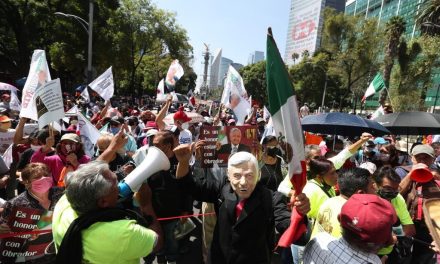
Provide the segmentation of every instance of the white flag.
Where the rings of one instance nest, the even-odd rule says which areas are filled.
[[[79,112],[77,114],[78,118],[78,122],[77,131],[79,131],[82,142],[84,146],[84,149],[87,155],[91,156],[90,157],[94,155],[94,146],[99,138],[100,137],[100,133],[98,129],[92,124],[90,122],[86,117]]]
[[[108,100],[113,97],[114,91],[114,85],[112,71],[112,67],[109,67],[106,71],[97,78],[91,83],[90,82],[89,87],[98,93],[103,99]]]
[[[182,66],[180,65],[178,60],[174,60],[171,64],[168,70],[166,77],[159,82],[157,89],[156,101],[166,101],[166,98],[170,93],[173,97],[173,101],[178,101],[177,95],[175,93],[175,86],[177,81],[184,75],[184,71]]]
[[[46,82],[51,81],[51,78],[44,50],[35,50],[33,54],[29,72],[26,82],[23,89],[22,96],[22,108],[20,112],[20,117],[24,117],[29,118],[34,120],[38,120],[37,109],[35,104],[34,95],[37,90],[43,87]]]
[[[4,163],[9,170],[9,168],[13,161],[13,157],[12,152],[13,144],[10,144],[9,146],[4,153],[3,152],[2,158],[4,162]]]
[[[249,109],[251,109],[251,105],[248,100],[248,96],[244,86],[243,81],[241,77],[234,67],[230,66],[229,67],[221,100],[222,104],[231,109],[232,109],[237,119],[237,125],[241,125],[244,123],[246,115],[248,114]]]
[[[89,103],[90,101],[90,97],[88,92],[88,88],[86,86],[82,92],[81,93],[81,97],[86,101],[84,102]]]
[[[11,110],[20,111],[21,109],[21,105],[16,92],[17,91],[13,90],[11,92],[11,96],[10,105],[9,105]]]

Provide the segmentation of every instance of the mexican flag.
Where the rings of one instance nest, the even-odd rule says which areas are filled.
[[[273,126],[280,145],[286,156],[286,163],[288,163],[288,174],[297,194],[301,193],[303,188],[306,183],[306,170],[304,148],[303,135],[294,88],[284,63],[272,35],[271,28],[268,29],[267,44],[266,76],[267,84],[267,89],[269,104],[269,111],[272,116]],[[293,209],[290,226],[281,237],[278,245],[282,247],[288,247],[302,235],[305,231],[306,227],[303,221],[304,217],[298,213],[297,209]]]
[[[365,101],[367,97],[368,97],[375,94],[377,92],[378,92],[384,88],[385,88],[385,83],[380,73],[377,73],[367,89],[362,99],[362,101]]]

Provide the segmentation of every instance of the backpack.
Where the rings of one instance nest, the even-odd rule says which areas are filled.
[[[410,215],[413,220],[419,221],[423,221],[424,217],[423,216],[423,205],[424,199],[436,198],[440,198],[440,182],[438,181],[432,180],[426,183],[422,183],[412,182],[411,187],[406,199],[406,204]]]

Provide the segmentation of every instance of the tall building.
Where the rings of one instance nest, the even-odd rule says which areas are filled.
[[[233,62],[234,61],[225,57],[222,57],[220,61],[220,64],[218,78],[218,86],[222,86],[223,88],[223,84],[228,71],[229,67]]]
[[[400,16],[405,20],[406,24],[405,36],[407,40],[417,37],[420,33],[415,22],[415,18],[420,10],[420,7],[423,0],[348,0],[346,3],[345,14],[350,15],[361,15],[367,18],[377,18],[378,24],[383,25],[393,16]],[[425,106],[433,106],[440,105],[440,95],[439,91],[440,85],[440,69],[433,69],[433,85],[428,89],[425,102]],[[374,96],[366,101],[366,107],[378,107],[378,96]]]
[[[291,4],[288,27],[286,48],[284,60],[286,64],[291,65],[300,61],[304,52],[307,51],[311,54],[320,46],[322,26],[323,26],[324,7],[330,7],[342,12],[344,11],[345,0],[291,0]],[[294,54],[298,54],[298,58],[293,60],[292,56]]]
[[[396,16],[402,16],[406,23],[406,31],[405,33],[408,40],[418,35],[418,33],[415,22],[415,17],[419,11],[421,0],[352,0],[348,0],[346,4],[345,14],[350,15],[362,15],[366,18],[377,18],[379,24],[383,24],[387,22],[391,17]]]
[[[257,63],[257,62],[265,60],[264,59],[264,52],[260,51],[255,51],[249,55],[248,64],[248,65],[251,64]]]
[[[219,78],[219,74],[220,64],[222,56],[222,49],[219,49],[216,53],[215,57],[212,60],[212,62],[210,68],[209,88],[212,89],[214,89],[218,87]]]

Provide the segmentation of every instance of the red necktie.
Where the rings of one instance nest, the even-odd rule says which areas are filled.
[[[235,209],[236,215],[237,221],[244,207],[246,200],[244,199],[242,200],[237,204]]]

